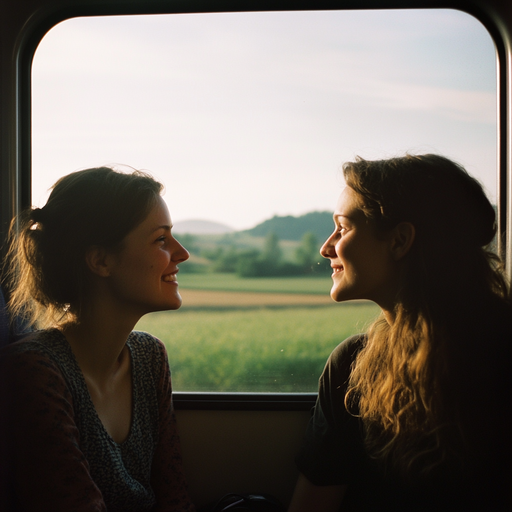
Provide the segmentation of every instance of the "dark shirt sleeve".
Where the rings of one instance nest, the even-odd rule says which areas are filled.
[[[153,512],[194,512],[195,508],[190,499],[185,478],[183,473],[180,443],[176,425],[176,420],[173,409],[170,372],[166,350],[162,343],[158,341],[161,360],[161,367],[158,388],[159,415],[158,440],[151,471],[151,484],[156,496],[156,505]]]
[[[339,485],[352,484],[361,462],[367,458],[363,445],[359,422],[357,418],[347,412],[344,401],[351,369],[351,365],[362,345],[363,337],[359,335],[347,339],[336,348],[329,358],[319,382],[319,394],[312,416],[307,428],[304,442],[301,450],[296,460],[299,471],[303,474],[313,483],[317,485]]]
[[[4,488],[0,494],[0,509],[7,512],[13,510],[47,512],[106,512],[106,508],[100,491],[90,476],[88,463],[80,449],[79,434],[74,418],[72,398],[62,374],[48,356],[38,351],[18,351],[10,345],[1,356],[0,370],[2,374],[0,394],[2,412],[1,447],[2,462],[7,479],[2,482]]]

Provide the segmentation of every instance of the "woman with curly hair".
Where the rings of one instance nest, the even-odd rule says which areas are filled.
[[[0,510],[7,512],[93,512],[193,511],[182,471],[180,449],[173,410],[169,366],[164,345],[151,335],[131,330],[142,316],[152,311],[173,310],[182,306],[177,281],[178,265],[190,256],[171,233],[172,224],[167,207],[161,196],[162,185],[143,172],[122,173],[106,167],[75,172],[60,179],[54,186],[45,207],[25,211],[13,224],[11,246],[6,268],[10,291],[9,313],[38,329],[23,339],[4,348],[0,353]]]
[[[500,259],[490,251],[496,232],[495,212],[480,184],[459,165],[439,155],[407,156],[371,162],[360,158],[343,166],[345,185],[334,213],[335,230],[320,250],[333,269],[331,296],[337,302],[363,298],[377,303],[383,312],[364,335],[353,336],[342,343],[332,352],[319,383],[319,395],[297,463],[301,473],[289,512],[370,511],[506,510],[508,505],[511,455],[511,303]]]

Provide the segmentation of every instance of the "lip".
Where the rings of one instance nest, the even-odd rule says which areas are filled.
[[[176,283],[177,285],[177,274],[179,270],[177,268],[175,271],[165,274],[162,277],[162,281],[168,283]]]
[[[333,268],[333,274],[331,275],[335,275],[343,271],[344,269],[345,268],[341,265],[331,265],[332,270]]]

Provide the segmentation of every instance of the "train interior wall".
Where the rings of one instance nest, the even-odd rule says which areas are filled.
[[[298,474],[293,461],[300,446],[310,415],[310,411],[233,411],[177,410],[176,415],[181,441],[185,473],[189,484],[189,489],[194,503],[199,507],[212,502],[229,493],[267,493],[279,499],[283,504],[288,505]]]

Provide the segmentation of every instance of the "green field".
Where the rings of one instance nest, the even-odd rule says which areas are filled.
[[[332,285],[331,276],[311,277],[251,278],[242,278],[232,273],[203,273],[195,274],[191,273],[187,274],[186,271],[178,274],[178,280],[181,288],[185,289],[231,291],[240,291],[274,293],[290,293],[321,294],[328,295]]]
[[[259,307],[247,310],[239,310],[227,308],[216,311],[181,311],[154,313],[146,316],[137,324],[136,329],[148,331],[162,340],[168,351],[175,391],[240,392],[316,392],[319,376],[331,351],[344,339],[351,334],[363,331],[370,321],[376,317],[379,311],[378,307],[371,303],[347,303],[316,307]]]

